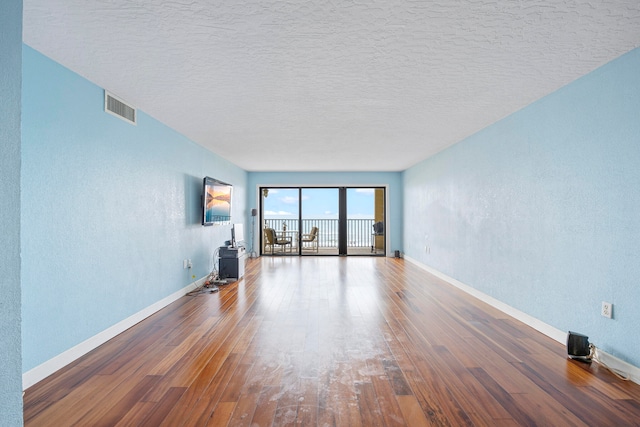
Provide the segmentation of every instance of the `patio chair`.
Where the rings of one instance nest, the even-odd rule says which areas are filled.
[[[270,246],[272,256],[274,253],[274,246],[278,245],[283,247],[283,252],[286,251],[286,246],[289,245],[289,252],[293,251],[292,250],[292,241],[289,239],[278,238],[276,233],[274,229],[270,228],[264,228],[265,244],[265,252],[268,246]]]
[[[306,249],[315,250],[315,252],[319,252],[318,237],[318,227],[312,227],[311,231],[307,234],[303,234],[301,239],[302,245],[302,250]]]

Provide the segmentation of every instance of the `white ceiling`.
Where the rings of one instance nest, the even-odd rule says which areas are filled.
[[[474,133],[640,45],[640,0],[559,1],[475,0],[402,1],[376,0],[254,1],[240,0],[24,0],[24,43],[110,91],[199,144],[250,171],[401,171]]]

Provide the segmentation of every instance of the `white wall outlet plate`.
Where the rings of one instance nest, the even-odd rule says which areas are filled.
[[[612,318],[612,314],[613,304],[608,302],[602,302],[601,310],[601,314],[603,317]]]

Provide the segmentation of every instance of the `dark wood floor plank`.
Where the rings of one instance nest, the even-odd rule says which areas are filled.
[[[148,402],[140,401],[135,404],[115,425],[115,427],[121,427],[138,426],[146,419],[150,416],[157,405],[157,402]]]
[[[404,420],[400,406],[398,402],[389,378],[387,375],[373,375],[371,379],[374,388],[376,400],[380,408],[384,425],[389,426],[402,426],[406,424]]]
[[[203,396],[198,402],[186,419],[187,422],[196,425],[202,425],[204,421],[210,418],[214,412],[219,411],[218,405],[221,403],[221,399],[228,385],[235,374],[239,365],[241,359],[241,355],[232,353],[224,358],[224,361],[207,387],[203,392]]]
[[[28,397],[25,401],[25,418],[35,417],[47,405],[42,402],[55,402],[64,397],[78,386],[93,376],[104,373],[109,373],[104,367],[110,364],[121,367],[135,358],[134,364],[139,363],[144,356],[144,351],[153,340],[160,339],[161,327],[157,325],[149,325],[145,332],[149,335],[147,339],[141,339],[137,342],[123,339],[119,336],[112,341],[112,346],[106,351],[92,351],[79,359],[73,364],[74,368],[67,366],[39,383],[37,388],[30,388],[27,392]],[[32,407],[34,403],[39,403],[38,407]]]
[[[568,382],[555,379],[553,371],[546,366],[540,364],[535,371],[531,366],[524,365],[516,366],[521,372],[533,381],[556,401],[582,421],[587,424],[604,425],[609,422],[613,425],[624,425],[624,421],[620,418],[619,414],[614,408],[612,403],[613,399],[606,399],[598,398],[598,393],[594,390],[586,400],[584,393],[572,393],[575,385]],[[577,362],[573,362],[567,361],[567,366],[570,370]],[[584,388],[589,388],[587,385],[579,387]],[[581,368],[575,367],[576,371]]]
[[[420,427],[430,425],[419,403],[414,395],[403,395],[397,397],[399,405],[403,415],[403,420],[406,425],[410,427]]]
[[[367,426],[384,426],[384,422],[381,408],[380,407],[375,395],[375,391],[372,383],[360,382],[356,384],[360,414],[362,421],[362,425]]]
[[[209,427],[226,426],[228,425],[235,408],[236,404],[235,402],[220,402],[216,407],[214,411],[211,415],[206,424],[201,424]],[[200,424],[193,424],[196,425],[202,425]],[[190,425],[189,423],[184,425]]]
[[[112,405],[108,406],[106,405],[97,407],[93,410],[88,412],[74,424],[84,426],[88,425],[95,426],[113,426],[121,419],[151,390],[155,387],[162,378],[158,376],[149,375],[144,377],[139,381],[129,390],[122,390],[118,395],[119,400]]]
[[[374,257],[265,257],[247,261],[245,279],[222,287],[217,294],[196,292],[179,300],[25,391],[24,418],[26,426],[112,425],[223,426],[311,425],[316,426],[428,425],[441,426],[591,425],[640,425],[640,385],[624,382],[596,363],[588,365],[566,359],[565,347],[404,260]]]
[[[251,425],[251,421],[255,412],[258,403],[259,393],[254,392],[252,393],[242,393],[239,397],[229,422],[229,427],[247,427]]]
[[[165,421],[165,425],[172,425],[179,421],[189,422],[194,425],[204,425],[211,416],[215,409],[225,388],[236,369],[240,359],[239,355],[235,354],[229,354],[211,362],[213,367],[210,373],[216,373],[209,377],[202,375],[198,377],[203,379],[203,383],[207,383],[206,387],[197,389],[197,393],[193,388],[189,388],[189,406],[184,401],[180,402]]]
[[[163,352],[165,355],[162,362],[153,367],[151,373],[155,375],[166,375],[183,357],[197,342],[203,339],[206,335],[220,320],[218,317],[211,317],[201,322],[193,329],[180,328],[183,338],[179,344],[171,344],[167,342]]]
[[[415,372],[411,371],[406,373],[407,378],[415,396],[422,409],[424,414],[430,425],[437,426],[469,426],[473,425],[471,420],[465,412],[447,391],[444,385],[432,380],[427,381],[419,370]]]
[[[432,381],[433,386],[440,386],[439,390],[434,389],[430,392],[441,402],[450,402],[444,405],[449,410],[452,400],[456,402],[455,406],[459,406],[461,401],[467,403],[468,410],[464,414],[460,411],[449,412],[449,417],[461,417],[457,422],[469,423],[474,418],[478,418],[482,423],[489,424],[499,410],[497,404],[491,398],[478,399],[482,396],[478,393],[480,387],[466,375],[464,366],[456,360],[454,356],[447,351],[445,346],[439,344],[426,347],[410,347],[408,353],[412,354],[415,360],[414,364],[423,375],[434,376],[436,372],[444,377],[453,379],[445,386],[436,381]],[[404,340],[407,346],[411,346],[415,343],[421,341],[417,330],[410,328],[402,331],[412,338]],[[440,343],[444,341],[432,339],[433,342]],[[470,399],[466,399],[468,395],[474,396]],[[443,405],[439,402],[437,406]]]
[[[247,364],[239,364],[233,373],[233,376],[229,380],[222,392],[220,399],[221,402],[237,402],[241,393],[241,390],[248,378],[248,374],[252,366]]]
[[[95,400],[99,400],[104,397],[106,397],[111,390],[110,384],[104,384],[103,378],[96,376],[88,378],[79,386],[70,392],[62,399],[54,404],[48,405],[45,409],[35,413],[25,412],[24,417],[24,421],[25,425],[37,426],[60,425],[70,425],[85,413],[91,410],[91,402],[86,402],[85,397],[88,395],[93,396]],[[29,394],[25,393],[25,401],[29,402]]]
[[[523,425],[532,426],[538,425],[536,420],[540,418],[532,415],[515,403],[514,396],[506,391],[481,368],[472,368],[470,371],[487,390],[500,404],[517,422]],[[548,420],[547,423],[541,423],[540,425],[548,424]]]
[[[189,387],[209,364],[213,363],[218,367],[222,365],[236,343],[238,338],[237,331],[243,330],[253,317],[254,313],[249,311],[249,307],[230,308],[227,314],[219,323],[192,346],[186,350],[181,358],[165,373],[165,381],[147,398],[151,400],[157,400],[171,387]],[[226,296],[232,295],[222,301],[237,299],[236,287],[232,287]]]
[[[316,426],[318,419],[318,378],[303,378],[301,381],[301,396],[298,402],[298,405],[296,421],[296,425],[309,426]]]
[[[284,385],[281,388],[278,397],[274,420],[274,425],[283,426],[294,426],[297,419],[298,403],[302,393],[301,390],[300,383],[296,381],[286,381]]]
[[[280,393],[280,386],[266,386],[261,392],[257,402],[257,406],[252,419],[251,425],[260,426],[272,426],[278,403],[278,397]]]
[[[140,423],[137,425],[143,426],[156,427],[160,425],[174,406],[187,389],[184,387],[172,387],[167,392],[153,408],[147,417]]]

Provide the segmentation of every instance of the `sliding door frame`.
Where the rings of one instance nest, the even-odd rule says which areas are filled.
[[[327,188],[332,188],[339,189],[339,197],[346,201],[346,190],[356,188],[379,188],[384,189],[384,248],[382,256],[390,256],[391,227],[388,225],[391,223],[390,208],[390,196],[388,184],[306,184],[281,184],[256,184],[255,197],[255,204],[258,208],[258,213],[257,230],[254,230],[254,240],[253,245],[260,248],[258,256],[267,255],[263,253],[264,245],[263,226],[264,218],[263,214],[264,210],[262,192],[265,189],[298,189],[300,195],[302,194],[302,189]],[[339,226],[340,232],[344,237],[347,232],[347,220],[346,203],[341,199],[339,202],[339,208],[346,210],[339,213]],[[339,239],[340,243],[344,244],[344,248],[338,248],[338,254],[318,255],[321,256],[347,256],[347,239]],[[298,230],[298,253],[293,253],[294,256],[307,256],[312,254],[303,254],[300,245],[300,230]],[[298,203],[298,220],[300,225],[302,218],[302,198],[299,197]],[[353,254],[349,256],[362,256]]]

